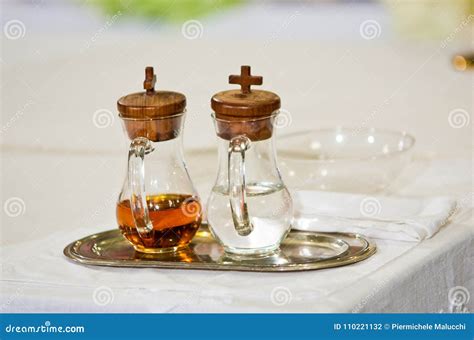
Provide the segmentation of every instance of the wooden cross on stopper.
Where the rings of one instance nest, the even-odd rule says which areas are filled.
[[[155,88],[156,80],[156,74],[155,76],[153,67],[148,66],[145,70],[145,79],[143,85],[144,89],[145,89],[147,94],[153,94],[155,91],[154,86]]]
[[[240,84],[242,93],[247,94],[251,92],[251,85],[262,85],[264,79],[260,76],[252,76],[251,73],[251,67],[246,65],[245,66],[241,66],[241,74],[239,75],[230,75],[229,78],[229,83],[232,84]]]

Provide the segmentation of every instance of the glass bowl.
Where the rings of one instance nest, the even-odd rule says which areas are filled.
[[[332,191],[367,193],[372,193],[383,190],[392,183],[401,173],[411,160],[412,149],[415,143],[414,137],[404,132],[393,131],[371,128],[358,129],[352,128],[333,128],[329,129],[312,130],[292,133],[277,138],[277,145],[279,165],[284,180],[288,187],[294,190],[303,189],[312,189]]]

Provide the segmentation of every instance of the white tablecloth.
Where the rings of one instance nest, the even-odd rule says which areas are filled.
[[[70,242],[83,236],[115,227],[113,215],[105,225],[93,227],[99,214],[110,215],[115,200],[97,186],[86,191],[90,194],[101,196],[102,202],[84,219],[67,218],[62,211],[75,202],[66,198],[55,201],[46,195],[42,204],[43,209],[59,209],[59,213],[71,228],[45,235],[41,234],[41,227],[33,219],[28,224],[32,233],[36,233],[38,239],[1,247],[2,295],[0,305],[3,311],[20,312],[264,312],[436,312],[449,310],[448,292],[453,287],[462,286],[471,291],[474,286],[474,276],[472,272],[474,234],[470,217],[466,197],[458,196],[463,202],[463,210],[457,214],[461,221],[449,224],[431,239],[421,243],[377,240],[378,252],[366,261],[346,267],[309,272],[272,274],[146,269],[128,269],[87,267],[73,264],[62,255],[62,249]],[[427,177],[438,178],[445,165],[454,161],[434,161],[420,176],[421,180],[411,184],[415,191],[421,191]],[[467,179],[465,171],[469,169],[469,162],[459,162],[444,185],[455,187]],[[204,155],[190,158],[190,165],[203,161]],[[202,177],[196,176],[199,186],[208,186]],[[52,162],[52,156],[46,156],[46,161]],[[85,156],[82,161],[86,162],[91,159]],[[14,153],[20,162],[23,158]],[[27,209],[33,201],[27,201]],[[466,306],[472,309],[472,301]]]

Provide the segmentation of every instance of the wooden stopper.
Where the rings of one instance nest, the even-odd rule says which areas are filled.
[[[229,90],[220,92],[214,95],[211,100],[211,106],[215,113],[217,124],[217,133],[221,138],[230,139],[236,136],[244,134],[252,140],[263,140],[271,137],[273,130],[273,117],[281,106],[280,97],[276,94],[272,92],[261,90],[255,90],[250,87],[253,85],[262,85],[264,79],[260,76],[252,76],[250,66],[245,65],[241,67],[241,75],[229,75],[229,84],[237,84],[241,86],[240,90]]]
[[[153,67],[149,66],[145,70],[145,79],[143,83],[144,92],[133,93],[122,97],[117,101],[117,106],[121,118],[124,118],[124,123],[128,134],[131,139],[138,137],[146,137],[152,141],[163,141],[175,138],[179,135],[183,113],[186,107],[186,98],[182,93],[171,91],[155,91],[156,78]]]

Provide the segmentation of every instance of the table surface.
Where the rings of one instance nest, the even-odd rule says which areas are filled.
[[[466,46],[454,42],[441,49],[439,42],[355,41],[334,42],[317,40],[310,43],[289,38],[272,41],[264,46],[257,40],[234,41],[202,39],[198,42],[164,35],[158,39],[151,33],[136,35],[106,32],[91,42],[91,36],[28,35],[22,40],[5,40],[2,58],[2,126],[1,141],[2,205],[11,197],[19,197],[23,203],[20,216],[2,213],[1,246],[1,307],[3,311],[65,311],[242,312],[280,311],[301,312],[391,311],[434,312],[448,310],[448,289],[460,285],[474,292],[474,277],[469,264],[473,261],[472,176],[472,121],[459,129],[451,126],[447,117],[453,110],[462,109],[473,115],[473,74],[455,72],[450,65],[451,55]],[[408,131],[417,138],[415,161],[389,193],[409,196],[452,195],[469,203],[463,216],[443,229],[431,239],[418,244],[377,239],[378,253],[368,260],[348,267],[310,272],[270,274],[156,270],[110,269],[81,267],[67,261],[60,253],[66,244],[84,235],[115,227],[114,204],[125,174],[126,144],[115,109],[115,102],[121,95],[140,90],[145,65],[157,65],[157,88],[177,89],[188,96],[188,111],[184,139],[188,167],[198,191],[205,199],[213,181],[217,165],[214,153],[215,135],[210,117],[209,99],[213,93],[226,88],[227,74],[238,72],[241,63],[252,64],[254,73],[264,75],[264,88],[280,93],[284,109],[291,114],[291,124],[276,133],[280,135],[304,129],[338,126],[369,126]],[[92,298],[101,289],[112,293],[113,299],[103,306]],[[99,128],[93,113],[105,111],[108,121]]]

